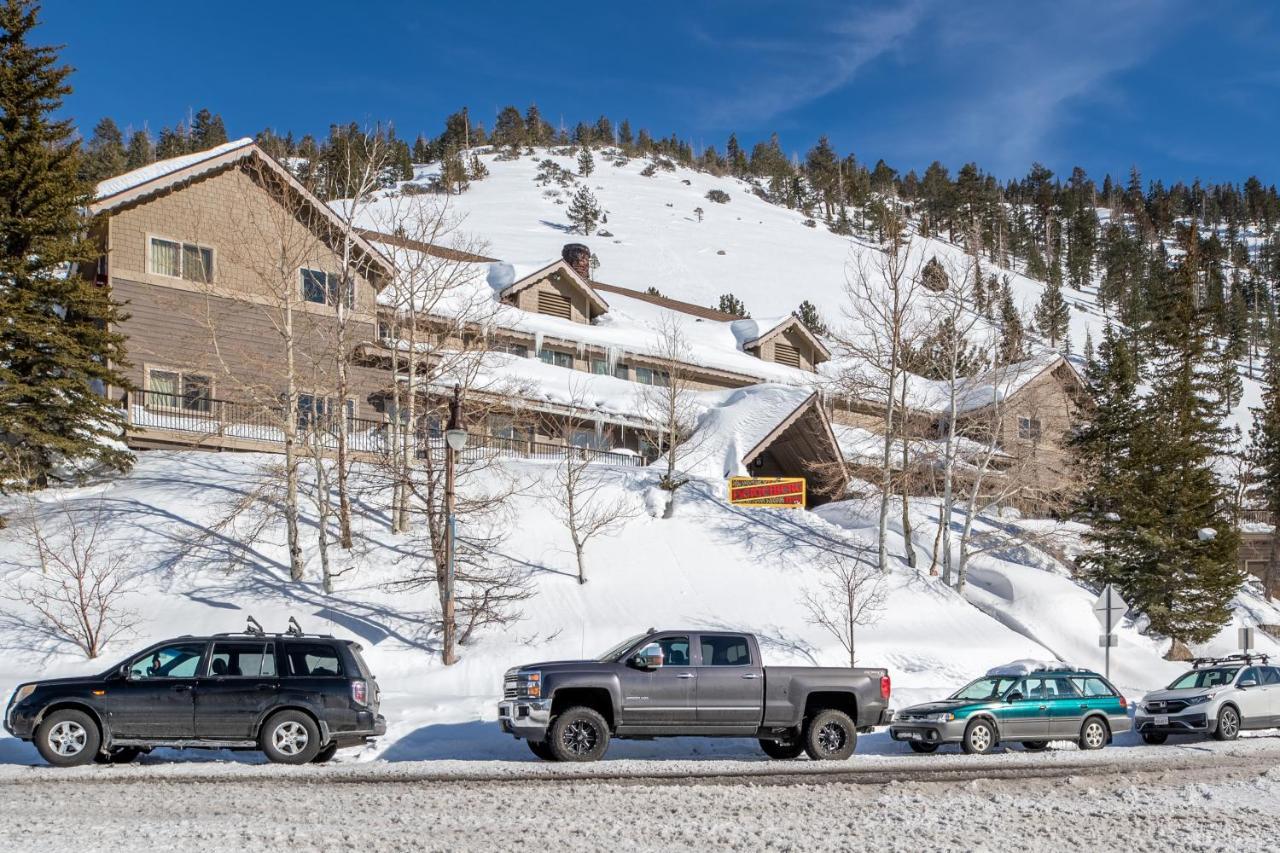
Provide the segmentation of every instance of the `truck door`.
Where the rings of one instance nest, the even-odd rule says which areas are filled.
[[[764,672],[760,661],[753,659],[752,645],[745,635],[704,633],[699,636],[699,658],[697,662],[697,719],[699,727],[710,726],[751,735],[758,729],[763,715]]]
[[[622,725],[628,728],[656,728],[693,725],[696,718],[696,674],[691,663],[692,648],[690,635],[668,635],[654,639],[663,650],[663,666],[651,671],[641,670],[629,665],[623,666],[620,678],[623,695]]]

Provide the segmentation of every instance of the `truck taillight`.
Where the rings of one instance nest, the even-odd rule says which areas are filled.
[[[890,698],[891,692],[891,681],[890,677],[887,673],[880,678],[880,692],[881,698],[886,700]]]
[[[351,697],[354,702],[361,705],[367,705],[368,691],[367,683],[362,680],[353,680],[351,683]]]

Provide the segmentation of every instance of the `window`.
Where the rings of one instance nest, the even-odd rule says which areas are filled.
[[[700,643],[703,666],[750,666],[752,662],[749,645],[745,637],[739,636],[701,636]]]
[[[1077,698],[1081,695],[1073,679],[1064,677],[1058,677],[1060,678],[1046,679],[1046,684],[1052,692],[1053,698]]]
[[[151,273],[203,283],[213,282],[213,252],[211,248],[153,237],[150,240],[150,267]]]
[[[663,661],[665,666],[690,666],[690,642],[688,636],[664,637],[657,641],[663,652]]]
[[[597,433],[594,429],[576,429],[571,432],[569,444],[573,447],[596,450],[601,450],[605,449],[606,445],[602,435]]]
[[[1262,684],[1267,685],[1271,685],[1280,684],[1280,668],[1267,666],[1260,668],[1262,675]]]
[[[544,348],[539,353],[539,358],[544,362],[558,367],[562,367],[572,369],[574,365],[573,357],[571,353],[563,352]]]
[[[1084,697],[1107,697],[1115,695],[1114,691],[1102,679],[1095,677],[1088,677],[1074,679],[1077,688]]]
[[[309,394],[299,394],[297,399],[298,429],[306,429],[314,425],[324,426],[332,421],[334,403],[333,398]],[[349,426],[355,415],[355,401],[348,399],[346,403],[346,415]]]
[[[147,407],[206,414],[212,412],[212,381],[207,375],[162,369],[148,370],[146,402]]]
[[[626,365],[619,363],[615,364],[611,372],[609,368],[609,362],[605,359],[592,359],[591,364],[592,373],[598,375],[611,375],[624,380],[628,378],[628,369]]]
[[[774,361],[781,364],[796,368],[801,368],[799,351],[795,347],[785,343],[777,342],[774,346]]]
[[[341,288],[341,279],[337,275],[318,270],[303,268],[300,273],[303,299],[307,302],[337,306],[340,290],[345,290],[345,303],[347,308],[354,307],[355,287]]]
[[[342,674],[342,668],[335,648],[330,645],[318,643],[303,643],[296,642],[285,645],[286,675],[297,677],[337,676]]]
[[[669,386],[670,382],[670,376],[667,372],[645,367],[637,367],[634,369],[635,375],[635,381],[647,385],[653,385],[663,387]]]
[[[487,419],[489,435],[496,438],[511,440],[519,440],[525,438],[516,426],[513,416],[500,414],[490,414]]]
[[[1019,438],[1023,440],[1037,441],[1041,438],[1042,430],[1041,421],[1037,418],[1019,416],[1018,420]]]
[[[132,680],[140,680],[160,678],[194,678],[205,649],[205,643],[175,643],[154,649],[136,658],[130,665],[128,677]]]
[[[964,700],[992,700],[1000,698],[1015,684],[1016,678],[1005,676],[992,676],[978,679],[953,694],[950,698]]]
[[[528,347],[523,344],[497,342],[492,347],[493,351],[505,353],[523,358],[528,358]]]
[[[1240,674],[1237,684],[1237,686],[1251,680],[1255,684],[1261,684],[1261,678],[1257,667],[1248,667]]]
[[[275,677],[276,667],[274,644],[258,642],[217,642],[213,646],[208,669],[209,676],[242,677]]]
[[[542,291],[537,294],[537,312],[568,320],[572,318],[572,309],[570,301],[562,295],[552,292]]]

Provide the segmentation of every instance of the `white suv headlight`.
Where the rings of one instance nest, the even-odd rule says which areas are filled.
[[[1213,699],[1216,694],[1214,691],[1200,696],[1192,697],[1186,700],[1187,705],[1195,705],[1207,702]]]

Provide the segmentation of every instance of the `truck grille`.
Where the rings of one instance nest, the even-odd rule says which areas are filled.
[[[503,699],[513,699],[518,698],[519,692],[517,676],[511,675],[504,678],[503,695]]]
[[[1164,714],[1176,714],[1181,712],[1189,706],[1188,702],[1181,700],[1171,700],[1165,701],[1159,700],[1148,703],[1147,707],[1150,712]]]

